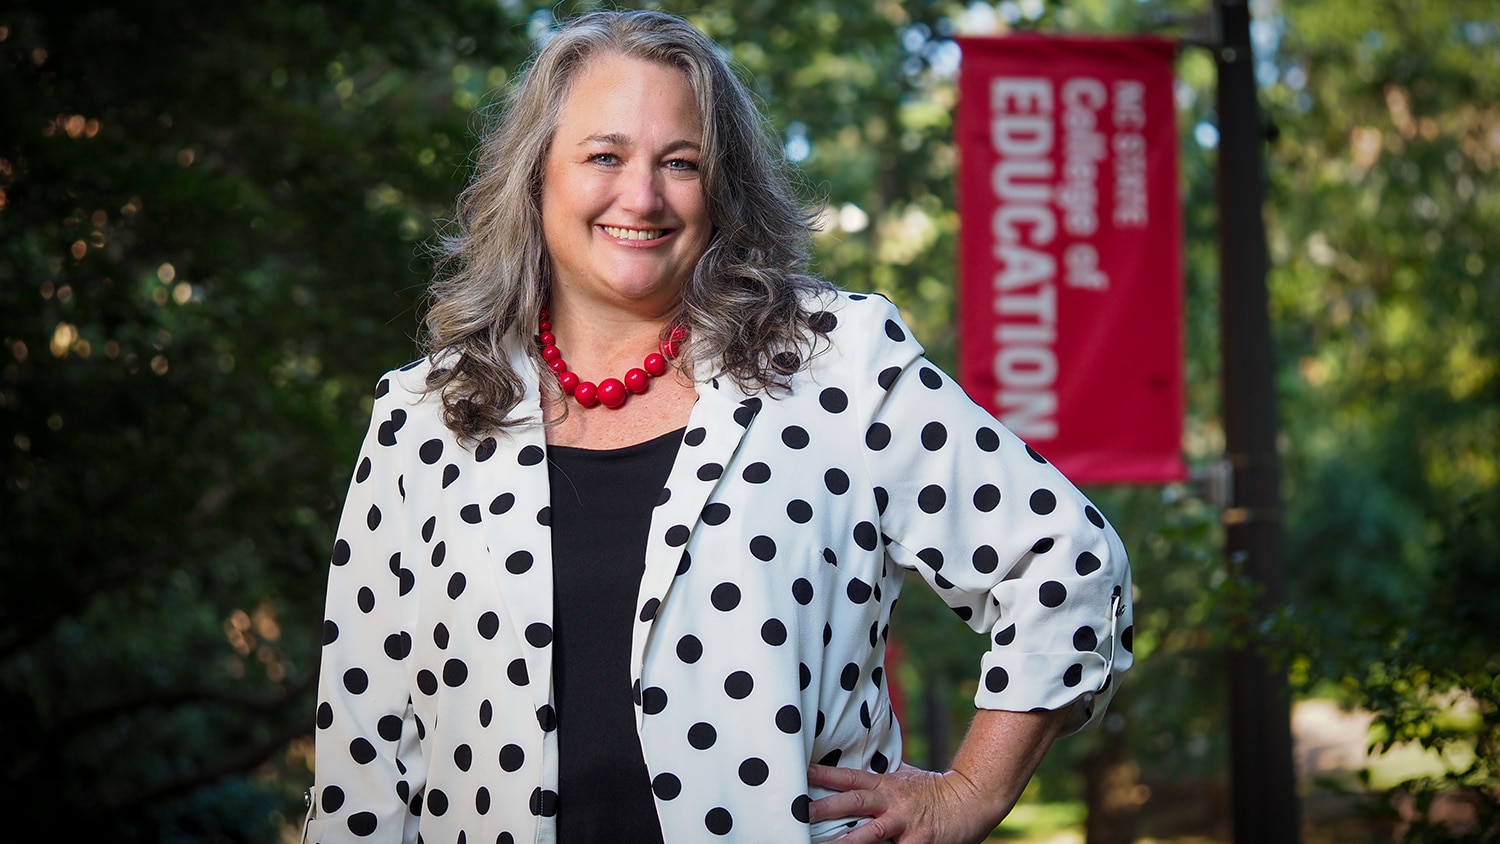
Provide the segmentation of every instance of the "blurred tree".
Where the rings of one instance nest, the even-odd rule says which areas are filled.
[[[414,356],[415,303],[428,271],[422,243],[462,182],[472,108],[530,49],[521,18],[490,2],[365,2],[205,4],[152,0],[121,4],[21,0],[0,10],[0,431],[4,441],[0,513],[0,710],[17,741],[2,768],[8,805],[33,829],[109,830],[102,841],[270,840],[276,814],[298,814],[305,785],[323,579],[332,530],[376,375]]]
[[[480,113],[552,22],[596,4],[476,0],[275,0],[227,7],[154,0],[109,9],[73,0],[12,0],[0,13],[0,515],[0,715],[16,729],[2,776],[22,821],[68,821],[116,841],[266,840],[301,819],[326,556],[375,377],[411,356],[432,233],[466,177]],[[1265,107],[1278,132],[1269,152],[1273,311],[1281,356],[1292,610],[1281,622],[1300,637],[1289,668],[1301,682],[1340,681],[1347,701],[1375,710],[1389,738],[1478,750],[1475,765],[1405,787],[1421,804],[1457,784],[1494,828],[1497,643],[1494,601],[1500,391],[1494,319],[1500,294],[1500,117],[1496,67],[1500,30],[1489,2],[1342,4],[1266,0],[1255,5]],[[657,4],[690,17],[723,45],[759,91],[824,218],[817,268],[844,287],[883,291],[902,307],[934,360],[951,369],[955,242],[953,116],[957,31],[1136,31],[1161,27],[1161,14],[1205,11],[1187,0],[1031,0],[1015,2],[713,0]],[[1245,604],[1245,585],[1226,573],[1214,510],[1187,486],[1091,490],[1125,535],[1137,572],[1137,668],[1104,729],[1059,744],[1037,780],[1037,796],[1090,801],[1090,841],[1183,830],[1212,835],[1214,815],[1176,816],[1168,798],[1178,784],[1222,777],[1225,620]],[[1188,458],[1201,465],[1218,459],[1212,65],[1205,51],[1185,48],[1178,63],[1187,254]],[[910,747],[915,762],[942,765],[968,711],[980,638],[969,635],[922,589],[909,589],[900,612]]]

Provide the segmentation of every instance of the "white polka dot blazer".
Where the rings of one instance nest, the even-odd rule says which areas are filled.
[[[822,842],[845,831],[847,820],[808,825],[810,761],[886,772],[901,759],[901,740],[882,670],[891,611],[907,574],[914,573],[989,642],[975,704],[992,709],[1072,708],[1075,728],[1100,716],[1118,674],[1130,665],[1130,574],[1120,538],[1079,491],[931,365],[886,299],[839,293],[812,305],[813,320],[828,331],[828,343],[785,394],[746,396],[727,377],[703,377],[683,442],[652,518],[630,654],[638,733],[665,841]],[[553,841],[554,818],[570,797],[557,794],[557,743],[550,697],[553,641],[548,479],[544,430],[533,424],[465,448],[443,427],[437,398],[422,395],[425,361],[384,376],[342,517],[330,572],[317,718],[314,840],[485,844]],[[531,363],[518,353],[515,366],[532,380],[518,414],[541,418]]]

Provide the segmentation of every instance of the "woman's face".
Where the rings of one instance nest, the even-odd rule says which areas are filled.
[[[658,314],[675,308],[683,287],[710,240],[711,225],[700,177],[702,123],[692,89],[683,73],[672,67],[608,52],[593,58],[578,72],[562,111],[546,160],[541,201],[543,232],[553,271],[554,296],[561,294],[581,304],[590,302]]]

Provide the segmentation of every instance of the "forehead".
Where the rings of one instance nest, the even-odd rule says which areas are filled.
[[[696,95],[685,72],[675,66],[609,51],[590,57],[575,72],[562,101],[557,129],[558,134],[618,133],[629,129],[671,131],[697,141],[703,130]]]

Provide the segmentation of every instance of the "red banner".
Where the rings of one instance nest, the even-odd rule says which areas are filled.
[[[960,218],[959,377],[972,397],[1078,483],[1157,483],[1185,478],[1182,456],[1181,222],[1172,63],[1174,43],[1158,38],[1027,37],[963,38],[957,126]]]

